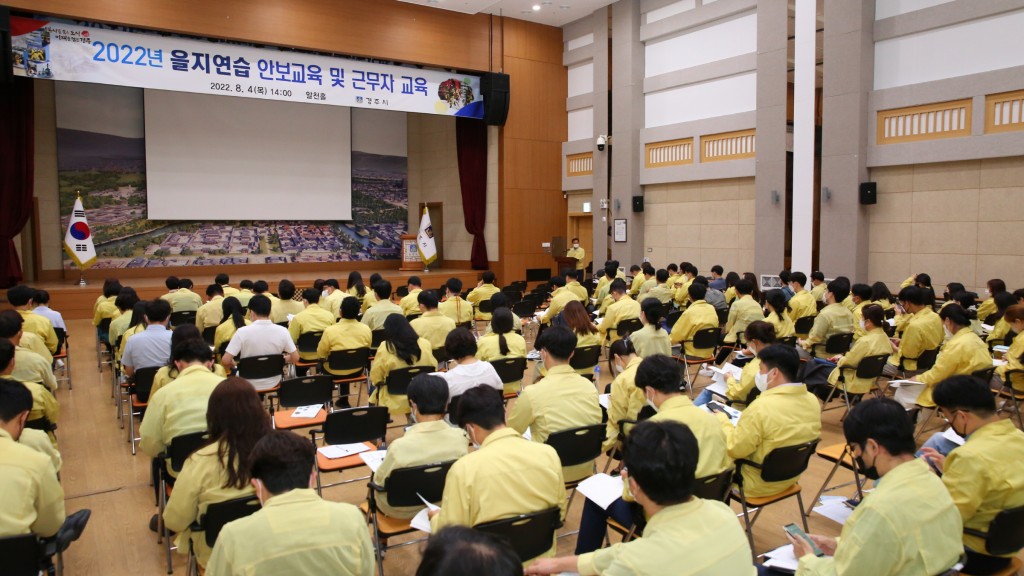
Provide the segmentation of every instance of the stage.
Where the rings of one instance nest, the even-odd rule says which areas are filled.
[[[312,285],[317,278],[336,278],[344,290],[349,272],[345,269],[332,272],[319,271],[287,273],[279,272],[257,274],[249,273],[232,273],[231,268],[211,267],[211,271],[200,274],[185,274],[172,268],[163,268],[163,276],[129,277],[118,272],[131,274],[132,270],[87,270],[85,275],[88,284],[84,286],[77,285],[77,280],[70,280],[28,283],[34,288],[47,290],[50,295],[50,307],[61,313],[66,320],[93,318],[92,309],[97,297],[101,294],[104,279],[108,277],[119,279],[123,285],[133,287],[142,299],[156,298],[167,292],[163,281],[169,275],[179,275],[190,278],[194,284],[193,290],[205,299],[205,291],[217,273],[224,272],[230,275],[230,285],[237,288],[240,280],[264,280],[269,283],[271,292],[276,292],[279,281],[285,279],[292,281],[299,291]],[[439,288],[452,276],[461,280],[466,291],[475,287],[483,271],[451,268],[432,269],[428,272],[401,271],[394,268],[360,270],[364,282],[368,283],[370,275],[376,272],[392,283],[393,290],[405,285],[410,276],[420,277],[424,289]],[[3,301],[6,302],[6,289],[3,293]]]

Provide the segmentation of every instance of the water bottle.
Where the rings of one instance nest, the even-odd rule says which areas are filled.
[[[599,384],[600,382],[600,366],[599,364],[595,366],[594,373],[594,380],[595,384]]]

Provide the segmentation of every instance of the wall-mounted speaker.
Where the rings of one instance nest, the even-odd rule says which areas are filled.
[[[872,205],[877,204],[877,182],[862,182],[859,186],[859,202],[863,205]]]
[[[644,196],[632,196],[632,211],[636,213],[640,213],[644,212]]]
[[[487,125],[502,126],[506,123],[509,106],[510,77],[506,74],[490,72],[483,75],[481,79],[481,90],[484,106],[484,120]]]

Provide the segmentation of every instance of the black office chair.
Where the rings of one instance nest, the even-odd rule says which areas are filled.
[[[73,390],[73,383],[71,377],[71,363],[69,353],[70,346],[67,333],[65,329],[55,327],[54,330],[58,340],[57,350],[52,356],[53,358],[54,372],[61,369],[63,373],[62,377],[57,379],[57,382],[66,381],[68,385],[68,390]],[[57,365],[58,361],[64,362],[59,369]]]
[[[684,312],[680,310],[676,310],[668,313],[665,319],[666,327],[670,332],[674,326],[677,322],[683,313]]]
[[[319,374],[282,380],[278,391],[268,396],[271,405],[272,423],[275,429],[296,429],[322,425],[331,406],[335,384],[329,374]],[[323,405],[323,411],[314,418],[294,418],[283,408],[293,408],[314,405]],[[275,399],[277,403],[277,408],[275,412]]]
[[[323,335],[323,331],[314,331],[312,332],[305,332],[300,334],[296,344],[297,351],[302,355],[314,355],[318,352],[318,347]],[[300,359],[295,365],[296,369],[303,368],[307,369],[318,366],[319,359],[309,360],[304,360]]]
[[[680,355],[675,359],[684,365],[684,376],[687,390],[692,398],[692,385],[695,377],[691,375],[692,367],[698,367],[702,364],[710,364],[715,362],[716,356],[716,350],[722,329],[716,326],[704,328],[696,331],[692,339],[683,341]],[[711,351],[707,357],[693,357],[685,355],[685,345],[690,342],[696,350],[710,349]]]
[[[522,389],[521,383],[527,366],[527,361],[525,357],[515,357],[511,358],[498,359],[489,361],[504,385],[516,382],[520,382],[520,392]],[[512,393],[511,398],[517,395]],[[506,400],[510,398],[506,394]]]
[[[316,447],[318,436],[322,436],[323,446],[359,443],[371,443],[377,446],[383,445],[390,416],[387,408],[382,406],[368,406],[337,410],[328,414],[322,429],[315,429],[310,431],[311,440]],[[317,492],[322,495],[322,488],[344,484],[368,478],[369,476],[347,480],[327,485],[321,484],[321,473],[338,472],[366,465],[358,455],[332,459],[328,458],[318,451],[316,455],[316,484]]]
[[[557,506],[548,509],[475,525],[474,529],[494,535],[509,543],[521,561],[525,563],[539,556],[552,548],[555,532],[562,524],[560,517],[560,510]]]
[[[129,421],[129,438],[133,457],[136,453],[136,443],[141,439],[135,436],[135,415],[141,419],[147,406],[155,376],[161,366],[137,369],[128,383],[123,388],[129,410],[126,415]]]
[[[379,329],[371,331],[371,351],[375,353],[378,348],[385,340],[385,334],[383,329]]]
[[[862,358],[856,366],[842,366],[836,384],[832,386],[830,391],[823,403],[823,409],[832,409],[824,407],[831,401],[837,390],[841,390],[847,414],[851,408],[851,404],[847,387],[847,379],[852,374],[855,379],[870,379],[876,382],[882,376],[884,368],[889,358],[889,354],[882,354]],[[879,386],[878,391],[884,396],[884,390]]]
[[[599,363],[602,350],[600,344],[575,348],[569,360],[570,366],[575,370],[580,370],[589,369],[592,371],[583,375],[592,381],[594,377],[592,370]]]
[[[5,576],[38,576],[41,571],[47,574],[54,574],[52,564],[48,562],[43,553],[42,545],[34,534],[23,535],[0,538],[0,556]]]
[[[970,535],[985,539],[987,552],[991,555],[1002,556],[1016,553],[1024,547],[1024,506],[1003,510],[998,513],[989,525],[987,532],[965,527],[964,532]]]
[[[281,378],[283,374],[285,363],[284,357],[280,354],[271,354],[273,355],[254,356],[241,358],[237,364],[238,376],[250,381],[255,380],[274,377]],[[263,395],[276,390],[276,387],[267,390],[259,391]]]
[[[197,450],[206,444],[208,440],[206,431],[200,431],[173,437],[163,459],[163,465],[159,470],[159,478],[157,482],[158,492],[158,541],[164,544],[168,574],[173,572],[172,558],[171,554],[172,548],[171,534],[163,523],[163,514],[166,508],[167,500],[170,490],[174,486],[175,478],[171,473],[177,475],[182,469],[186,460]]]
[[[172,327],[175,327],[187,324],[195,325],[197,313],[196,311],[180,311],[176,312],[172,312],[170,316],[170,323]]]
[[[795,321],[794,326],[795,333],[799,336],[800,335],[804,336],[808,335],[813,326],[816,316],[812,315],[813,316],[805,316],[800,318]]]
[[[517,316],[521,318],[526,318],[531,317],[536,313],[537,307],[536,303],[523,297],[524,298],[519,301],[512,304],[512,312]]]
[[[212,549],[215,545],[220,532],[226,524],[253,514],[261,508],[258,497],[252,495],[209,504],[204,515],[199,518],[190,528],[193,534],[202,532],[207,546]],[[198,573],[196,558],[190,546],[187,571],[188,576]]]
[[[734,469],[728,468],[719,474],[695,479],[693,496],[704,499],[721,501],[728,504]],[[622,542],[628,542],[642,535],[646,522],[642,509],[637,505],[637,510],[633,516],[634,520],[633,525],[627,528],[609,516],[607,520],[607,527],[622,536]]]
[[[454,462],[452,461],[395,469],[386,478],[383,486],[370,481],[369,492],[364,511],[368,513],[376,543],[375,552],[379,575],[384,575],[383,556],[387,549],[413,544],[424,539],[413,540],[390,546],[382,543],[392,537],[417,531],[410,526],[410,520],[388,517],[377,509],[376,495],[384,493],[389,507],[422,506],[421,497],[429,502],[437,504],[441,502],[447,474]]]
[[[643,325],[642,321],[638,318],[628,318],[620,321],[613,329],[619,338],[623,338],[642,329]]]
[[[356,393],[357,399],[355,404],[360,405],[362,389],[362,384],[369,384],[369,361],[371,354],[371,348],[361,348],[348,350],[336,350],[329,353],[327,360],[323,362],[320,371],[332,376],[332,381],[339,386],[339,394],[347,399],[352,393],[341,394],[341,384],[347,387],[352,383],[356,383],[359,387]]]
[[[551,433],[544,443],[553,447],[558,455],[563,467],[569,467],[595,461],[601,454],[603,442],[605,438],[605,424],[592,424]],[[576,491],[576,487],[583,479],[565,482],[565,488],[571,491],[566,507],[568,510]]]
[[[854,334],[852,332],[848,333],[838,333],[828,337],[824,344],[816,344],[812,347],[815,354],[819,348],[824,348],[825,353],[834,355],[839,354],[845,354],[849,351],[853,341]]]

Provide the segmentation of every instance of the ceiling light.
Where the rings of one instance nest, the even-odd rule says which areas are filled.
[[[559,9],[563,10],[567,10],[571,8],[571,6],[562,4],[564,5],[559,5]]]
[[[541,8],[542,7],[538,4],[536,4],[532,6],[533,11],[539,11]]]

